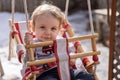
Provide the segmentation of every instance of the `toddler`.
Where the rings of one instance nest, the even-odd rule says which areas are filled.
[[[25,35],[25,43],[32,41],[33,43],[38,42],[52,41],[57,39],[57,38],[62,36],[63,29],[62,26],[63,28],[63,23],[67,22],[67,18],[66,20],[65,16],[61,10],[57,7],[51,4],[45,4],[45,3],[37,7],[34,11],[32,15],[32,22],[33,26],[32,29],[36,37],[36,38],[32,40],[32,37],[30,33],[28,31]],[[37,66],[38,67],[40,67],[44,69],[45,70],[41,71],[39,75],[38,74],[36,80],[60,80],[58,75],[57,66],[55,63],[47,63],[49,64],[45,64]],[[53,46],[47,46],[45,47],[39,47],[34,49],[35,55],[35,60],[46,59],[46,58],[50,58],[54,57],[54,53]],[[76,69],[72,69],[71,67],[70,72],[72,80],[94,80],[94,78],[92,74],[90,74],[86,71],[81,71]],[[25,75],[23,74],[27,71],[27,67],[26,64],[23,65],[22,74]],[[26,53],[24,60],[25,63],[28,61],[28,56]],[[71,66],[72,66],[74,61],[74,60],[70,62],[72,62]]]

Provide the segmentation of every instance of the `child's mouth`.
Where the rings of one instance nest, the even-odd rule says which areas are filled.
[[[48,37],[43,38],[46,40],[50,40],[50,38]]]

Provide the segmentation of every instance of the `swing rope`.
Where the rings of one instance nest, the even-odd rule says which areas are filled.
[[[16,56],[14,55],[15,53],[13,44],[14,44],[12,36],[11,36],[13,32],[10,32],[9,39],[9,53],[8,60],[11,60],[11,56],[12,57]],[[11,5],[13,6],[11,7],[12,13],[12,19],[11,17],[12,21],[11,19],[11,26],[13,27],[11,27],[13,30],[14,22],[14,12],[15,4],[14,6],[15,2],[16,1],[12,0]]]
[[[93,22],[91,9],[91,5],[90,0],[87,0],[88,8],[89,14],[90,26],[92,35],[94,35],[94,29]],[[68,15],[68,12],[69,0],[66,0],[66,3],[65,14],[66,19]],[[98,61],[98,59],[97,55],[93,55],[93,59],[94,61]],[[96,70],[96,65],[95,63],[94,68],[93,74],[95,74]],[[93,49],[94,51],[96,50],[94,49]]]
[[[23,0],[24,5],[24,9],[26,18],[26,21],[27,25],[26,23],[27,29],[28,30],[26,31],[31,32],[29,24],[28,15],[27,2],[26,0]],[[38,71],[36,66],[32,66],[30,67],[32,71],[30,74],[32,74],[29,78],[33,80],[37,79],[36,78],[36,74],[38,74]],[[34,57],[34,52],[32,48],[30,48],[28,49],[29,55],[29,59],[30,61],[34,61],[35,60]],[[27,43],[27,45],[30,44],[32,44],[32,42],[28,42],[30,43]],[[26,75],[22,78],[24,79],[26,76]],[[28,73],[27,77],[29,75]],[[37,70],[37,71],[36,72],[36,70]]]
[[[22,45],[20,40],[18,31],[17,31],[15,26],[14,25],[14,21],[15,7],[15,0],[12,0],[11,3],[12,7],[11,5],[12,13],[12,17],[9,21],[9,25],[10,25],[12,32],[11,30],[10,35],[9,39],[10,37],[9,41],[10,39],[9,44],[9,53],[8,60],[10,60],[12,56],[13,57],[14,57],[16,52],[14,50],[14,45],[13,38],[15,38],[16,39],[17,47],[18,60],[21,62],[22,62],[22,58],[25,51],[24,52],[24,48],[23,43]]]
[[[67,19],[68,14],[69,2],[69,0],[66,0],[65,12],[65,16]]]
[[[94,34],[94,30],[93,21],[91,9],[91,5],[90,0],[87,0],[88,5],[89,17],[91,30],[91,33]]]
[[[14,24],[14,19],[15,7],[15,0],[12,0],[12,4],[11,2],[12,6],[12,27]]]
[[[91,3],[90,2],[92,1],[88,0],[87,1],[89,14],[90,25],[92,36],[94,34],[94,30],[93,21],[91,8]],[[98,61],[98,56],[97,55],[93,55],[93,59],[94,61]],[[95,74],[97,66],[95,63],[94,68],[93,74]]]
[[[27,29],[29,32],[30,30],[28,23],[29,23],[28,20],[29,22],[28,16],[28,12],[27,5],[27,1],[26,0],[22,0],[25,2],[23,2],[24,4],[24,8],[26,20],[27,25],[26,23]]]

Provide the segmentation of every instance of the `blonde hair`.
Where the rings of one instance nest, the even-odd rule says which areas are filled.
[[[33,22],[33,25],[35,25],[35,20],[36,20],[38,16],[44,15],[46,13],[50,14],[55,17],[55,18],[59,20],[60,24],[61,25],[64,21],[65,17],[62,11],[57,7],[51,4],[43,4],[39,6],[33,11],[33,13],[31,17]]]

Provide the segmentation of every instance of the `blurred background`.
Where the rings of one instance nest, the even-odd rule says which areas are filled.
[[[109,39],[110,33],[109,18],[111,15],[112,14],[108,13],[108,7],[110,12],[111,10],[111,2],[112,0],[104,0],[91,0],[91,4],[93,21],[95,33],[97,33],[99,34],[99,38],[95,41],[97,41],[97,49],[101,51],[100,60],[100,65],[98,65],[98,67],[96,71],[98,75],[100,80],[108,80],[108,74],[109,56]],[[8,47],[9,41],[9,33],[11,30],[9,26],[8,20],[11,19],[11,1],[13,0],[0,0],[0,37],[1,35],[0,41],[1,45],[0,43],[0,80],[21,80],[21,77],[20,70],[22,66],[23,65],[19,63],[17,59],[17,57],[12,58],[12,60],[10,61],[8,61],[9,49],[9,45]],[[88,10],[87,0],[69,0],[68,21],[69,20],[72,25],[74,30],[76,34],[77,35],[79,36],[91,33],[89,17]],[[21,21],[25,20],[25,18],[23,0],[15,0],[15,21]],[[29,19],[33,11],[37,6],[41,4],[41,2],[46,1],[44,0],[27,0],[27,4],[29,16]],[[65,10],[66,0],[46,0],[59,7],[64,12]],[[84,49],[89,50],[90,42],[86,41],[88,42],[82,42]],[[119,15],[119,14],[120,13],[116,14]],[[3,34],[4,32],[4,36]],[[9,70],[11,71],[8,71]]]
[[[96,27],[95,28],[98,33],[99,31],[100,36],[100,40],[102,40],[104,44],[108,46],[108,41],[106,41],[108,37],[109,33],[109,29],[107,28],[109,28],[107,22],[107,12],[108,4],[110,9],[111,5],[111,0],[109,0],[109,3],[107,2],[108,0],[91,0],[91,7],[93,11],[94,26],[95,25]],[[69,13],[68,11],[69,15],[70,15],[78,11],[86,11],[88,10],[87,1],[88,0],[70,0],[69,3]],[[42,3],[40,2],[46,1],[44,0],[27,0],[28,11],[29,15],[31,15],[33,10],[39,5]],[[0,0],[0,12],[7,11],[7,12],[11,12],[11,0]],[[62,11],[65,11],[66,0],[46,0],[47,1],[48,1],[62,9]],[[23,0],[15,0],[15,11],[17,12],[24,13],[24,9]],[[90,29],[89,26],[89,22],[88,25],[88,30]],[[106,26],[108,27],[104,28],[104,26]],[[101,10],[104,9],[103,11]],[[105,30],[103,29],[107,29]],[[107,35],[106,33],[107,31]],[[96,11],[97,10],[99,11]]]

